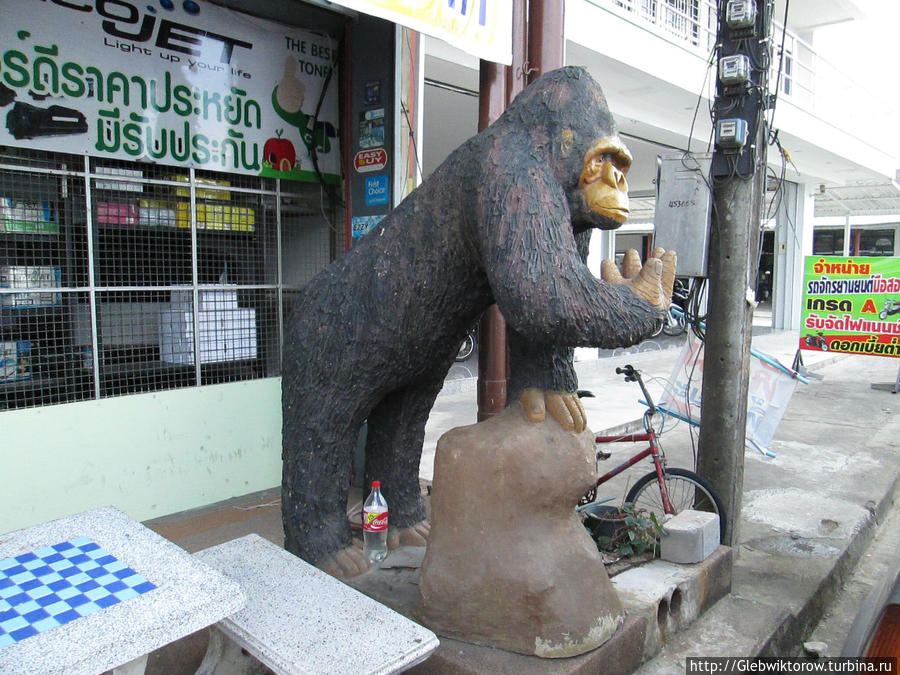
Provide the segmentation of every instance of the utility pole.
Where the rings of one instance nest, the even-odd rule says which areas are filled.
[[[758,264],[759,228],[765,189],[768,128],[764,116],[769,106],[768,69],[771,59],[770,27],[773,0],[719,0],[717,92],[714,108],[716,146],[712,166],[713,208],[709,246],[709,299],[702,388],[702,407],[697,471],[708,480],[722,500],[726,518],[723,544],[734,546],[739,542],[739,525],[742,503],[747,401],[755,287]]]

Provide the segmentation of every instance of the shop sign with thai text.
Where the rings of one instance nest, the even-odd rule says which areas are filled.
[[[854,258],[819,256],[808,256],[805,260],[803,307],[799,348],[809,350],[900,357],[900,257],[860,257]]]
[[[132,0],[0,0],[0,145],[158,163],[297,180],[337,182],[340,172],[338,137],[338,79],[334,70],[336,44],[331,38],[255,18],[202,1]]]

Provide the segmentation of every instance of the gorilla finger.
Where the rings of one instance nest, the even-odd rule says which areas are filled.
[[[621,284],[625,281],[614,261],[609,259],[605,259],[601,261],[601,279],[609,283],[616,284]]]
[[[677,262],[677,253],[671,250],[664,253],[661,257],[663,267],[661,276],[662,286],[662,290],[665,295],[667,302],[671,302],[675,282]]]
[[[563,399],[574,422],[574,431],[577,433],[584,431],[586,424],[586,417],[585,412],[580,400],[576,394],[565,394]]]
[[[662,261],[650,257],[646,262],[637,278],[632,279],[632,287],[637,294],[652,305],[657,306],[663,306],[668,304],[664,299],[662,295],[661,283]]]
[[[520,401],[527,419],[531,422],[536,423],[540,423],[544,421],[546,416],[546,406],[544,394],[540,389],[529,388],[523,391],[520,397]]]
[[[624,254],[622,274],[627,279],[631,279],[638,275],[642,267],[639,253],[634,249],[628,249]]]
[[[565,396],[557,392],[547,392],[545,396],[547,408],[551,416],[567,431],[575,431],[576,424],[565,401]]]

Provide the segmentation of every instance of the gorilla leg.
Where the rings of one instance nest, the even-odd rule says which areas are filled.
[[[368,437],[366,451],[366,487],[373,480],[380,480],[389,508],[389,522],[392,528],[410,528],[424,520],[425,512],[421,498],[418,475],[426,423],[433,404],[443,384],[444,375],[449,367],[449,362],[446,369],[437,369],[437,375],[420,380],[418,384],[392,392],[379,403],[368,418]]]
[[[320,565],[339,551],[352,545],[352,535],[345,516],[353,454],[358,435],[358,426],[345,417],[339,428],[333,425],[318,428],[308,424],[286,424],[284,431],[282,510],[285,533],[285,548],[313,564]]]

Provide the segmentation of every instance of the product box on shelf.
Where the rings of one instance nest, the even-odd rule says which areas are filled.
[[[174,202],[159,200],[140,199],[139,204],[139,224],[145,226],[176,227],[176,214]]]
[[[59,224],[55,205],[49,201],[25,201],[0,196],[0,231],[42,234],[59,234]]]
[[[31,379],[32,375],[31,364],[31,341],[5,341],[0,343],[0,382],[8,382]]]
[[[196,208],[197,229],[223,230],[252,232],[255,228],[255,211],[248,207],[216,204],[197,203]],[[190,203],[180,202],[177,205],[177,227],[182,228],[190,228]]]
[[[97,223],[107,225],[138,225],[138,208],[135,204],[99,201],[97,203]]]
[[[199,289],[199,297],[200,311],[221,310],[227,310],[238,309],[238,303],[236,286],[223,285],[222,289]],[[189,289],[171,291],[171,305],[168,309],[191,312],[193,301],[193,291]]]
[[[31,289],[57,288],[61,286],[61,272],[59,266],[1,266],[0,271],[0,289],[23,289],[29,292],[0,293],[0,306],[23,309],[27,308],[57,306],[62,305],[61,292],[35,291]]]
[[[158,302],[97,302],[97,313],[99,322],[98,331],[101,344],[107,348],[146,346],[158,345],[159,335],[159,311],[168,308],[168,303]],[[92,328],[90,306],[86,303],[73,303],[70,307],[72,322],[72,335],[74,343],[81,347],[90,346],[92,342]]]
[[[210,363],[253,359],[257,358],[257,334],[255,309],[251,308],[219,309],[199,312],[199,331],[200,363]],[[194,318],[192,312],[174,309],[160,311],[160,357],[163,362],[184,365],[194,365]]]
[[[103,190],[113,190],[135,192],[143,192],[143,186],[140,182],[124,181],[116,181],[97,178],[94,187]],[[140,170],[113,167],[97,167],[94,173],[115,176],[125,176],[135,178],[142,178],[144,173]]]
[[[229,187],[231,183],[227,180],[218,180],[206,178],[195,178],[195,195],[196,199],[205,199],[230,200],[231,196],[230,191],[217,188]],[[175,192],[177,197],[190,197],[190,187],[176,187]],[[190,180],[189,176],[183,175],[175,175],[170,178],[187,184]],[[199,187],[204,185],[213,187]]]

